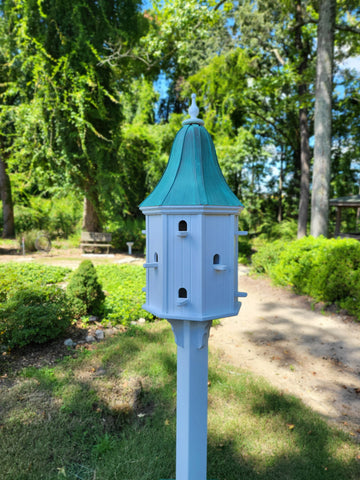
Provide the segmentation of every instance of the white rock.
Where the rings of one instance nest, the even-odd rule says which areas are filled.
[[[96,330],[95,332],[95,336],[97,340],[103,340],[105,337],[104,331],[102,330]]]
[[[85,339],[86,342],[91,343],[95,341],[95,337],[91,335],[87,335]]]
[[[139,324],[143,324],[147,322],[146,321],[144,318],[140,318],[137,323]]]
[[[64,342],[64,345],[68,347],[72,347],[76,345],[75,341],[74,343],[73,341],[70,337],[68,340],[67,338]]]

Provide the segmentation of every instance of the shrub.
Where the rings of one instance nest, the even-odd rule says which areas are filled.
[[[258,253],[253,256],[254,271],[268,273],[275,283],[283,286],[290,285],[298,293],[309,295],[317,301],[322,301],[336,304],[340,307],[345,309],[351,314],[360,318],[360,243],[352,239],[332,239],[306,237],[283,245],[279,251],[278,242],[271,243],[260,249]]]
[[[91,313],[91,314],[98,315],[102,313],[102,308],[105,297],[104,293],[98,279],[95,267],[90,260],[84,260],[73,274],[70,279],[67,289],[67,293],[72,302],[74,310],[74,316],[79,317]]]
[[[311,237],[303,237],[302,239],[287,243],[280,254],[275,265],[274,264],[269,273],[276,284],[283,285],[291,285],[298,293],[309,293],[309,288],[311,289],[310,275],[316,268],[319,262],[319,254],[321,245],[324,239],[321,237],[317,238]]]
[[[271,243],[267,243],[260,248],[252,257],[252,269],[257,273],[264,273],[269,274],[273,267],[278,263],[280,254],[284,249],[286,244],[282,241],[279,240]]]
[[[12,348],[17,347],[22,347],[30,343],[43,343],[58,336],[62,333],[70,326],[72,318],[71,308],[68,301],[65,293],[60,289],[54,286],[42,286],[35,289],[30,287],[15,291],[11,294],[6,302],[0,305],[0,342]]]

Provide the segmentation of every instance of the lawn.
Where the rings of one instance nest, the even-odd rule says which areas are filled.
[[[2,378],[0,412],[0,477],[8,480],[59,480],[63,479],[102,480],[151,480],[175,478],[176,348],[168,322],[162,321],[131,328],[98,344],[90,350],[84,347],[52,367],[23,369],[15,375]],[[263,380],[226,364],[214,351],[210,353],[209,382],[208,478],[220,480],[258,479],[269,480],[358,480],[360,476],[360,448],[348,434],[331,428],[317,415],[295,398],[278,392]]]

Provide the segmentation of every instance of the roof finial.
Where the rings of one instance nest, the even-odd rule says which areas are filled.
[[[188,110],[191,119],[197,119],[197,117],[199,113],[199,109],[196,104],[196,95],[194,92],[191,96],[192,102]]]
[[[194,92],[191,96],[192,102],[188,110],[190,117],[190,119],[184,120],[183,125],[191,124],[195,123],[200,125],[204,125],[204,124],[203,120],[197,118],[197,117],[199,113],[199,109],[197,105],[196,104],[196,95]]]

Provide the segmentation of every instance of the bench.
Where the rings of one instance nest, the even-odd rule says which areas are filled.
[[[81,238],[80,247],[85,253],[85,249],[90,247],[95,248],[107,248],[107,254],[109,253],[109,249],[111,245],[112,235],[111,233],[89,232],[81,232]]]

